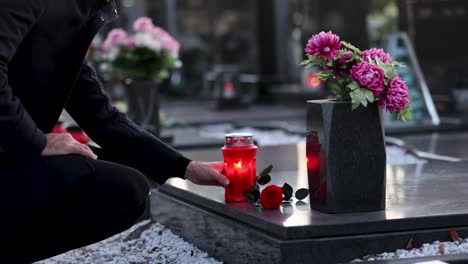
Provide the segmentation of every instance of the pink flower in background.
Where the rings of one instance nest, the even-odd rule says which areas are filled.
[[[352,79],[358,83],[362,88],[365,88],[373,92],[374,96],[379,96],[383,92],[384,88],[384,78],[385,76],[383,70],[376,66],[372,64],[365,62],[361,62],[351,68],[350,74]]]
[[[173,58],[177,58],[179,53],[180,45],[178,41],[173,38],[170,35],[166,35],[162,40],[163,49],[165,49]]]
[[[137,47],[136,43],[135,38],[136,37],[132,36],[128,38],[126,44],[126,45],[129,50],[133,50]]]
[[[102,45],[102,51],[105,57],[112,60],[116,57],[118,53],[119,45],[124,45],[127,41],[128,36],[126,32],[122,29],[118,28],[110,31]]]
[[[393,113],[402,110],[406,107],[409,102],[409,89],[405,83],[397,76],[389,82],[387,91],[382,95],[379,102],[379,106],[381,109],[385,107],[387,111]]]
[[[145,17],[140,17],[135,21],[133,25],[133,29],[137,32],[150,32],[153,30],[154,26],[154,25],[151,18]]]
[[[371,48],[371,49],[363,51],[362,56],[365,61],[369,62],[369,58],[373,60],[377,59],[378,57],[380,61],[384,63],[388,63],[393,61],[393,60],[389,54],[384,52],[383,49],[381,49]]]
[[[162,48],[162,46],[161,39],[157,38],[155,38],[152,34],[148,33],[138,33],[134,35],[134,36],[136,47],[144,47],[154,51],[154,52],[159,53],[161,52]]]
[[[101,54],[104,67],[110,66],[124,76],[127,75],[134,77],[142,78],[140,74],[149,80],[154,80],[161,83],[169,74],[170,68],[180,67],[181,63],[178,59],[180,45],[168,32],[161,28],[154,25],[150,17],[141,17],[134,21],[132,34],[127,34],[123,29],[115,29],[109,32],[104,42],[101,46]],[[148,67],[146,62],[151,62],[152,66]]]
[[[122,29],[121,28],[117,28],[110,31],[107,37],[106,41],[111,41],[109,42],[113,45],[119,45],[125,43],[126,40],[128,36],[126,32]]]
[[[310,55],[321,57],[328,61],[332,60],[335,57],[339,54],[339,49],[342,45],[338,36],[332,33],[331,31],[327,32],[322,31],[318,34],[312,36],[309,40],[305,48],[305,52]]]
[[[164,37],[169,35],[168,32],[163,29],[159,27],[154,27],[151,32],[153,36],[160,38]]]

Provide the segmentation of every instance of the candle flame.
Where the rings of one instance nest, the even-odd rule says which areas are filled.
[[[242,163],[240,160],[238,163],[234,163],[234,168],[238,169],[242,168]]]

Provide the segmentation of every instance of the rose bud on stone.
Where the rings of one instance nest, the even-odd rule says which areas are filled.
[[[283,189],[280,187],[275,185],[271,185],[267,187],[261,192],[260,199],[260,203],[264,209],[275,209],[279,208],[282,203],[283,199]]]

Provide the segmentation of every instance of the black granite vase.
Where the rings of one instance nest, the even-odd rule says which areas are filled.
[[[128,108],[128,115],[133,121],[141,127],[151,132],[156,136],[160,136],[160,122],[159,109],[160,111],[159,102],[159,88],[155,82],[147,80],[132,80],[127,84]]]
[[[385,210],[386,188],[386,152],[384,138],[384,132],[380,113],[377,104],[372,104],[352,110],[350,102],[342,102],[331,100],[316,100],[307,102],[307,162],[311,209],[327,213],[347,213],[364,212]]]

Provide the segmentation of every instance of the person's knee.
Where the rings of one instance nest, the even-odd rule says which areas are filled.
[[[121,210],[125,210],[129,213],[134,213],[138,214],[141,210],[145,208],[150,192],[150,186],[148,181],[142,173],[132,168],[126,166],[113,163],[106,163],[96,166],[96,169],[98,185],[102,188],[107,188],[107,190],[102,192],[102,193],[108,196],[103,198]]]

